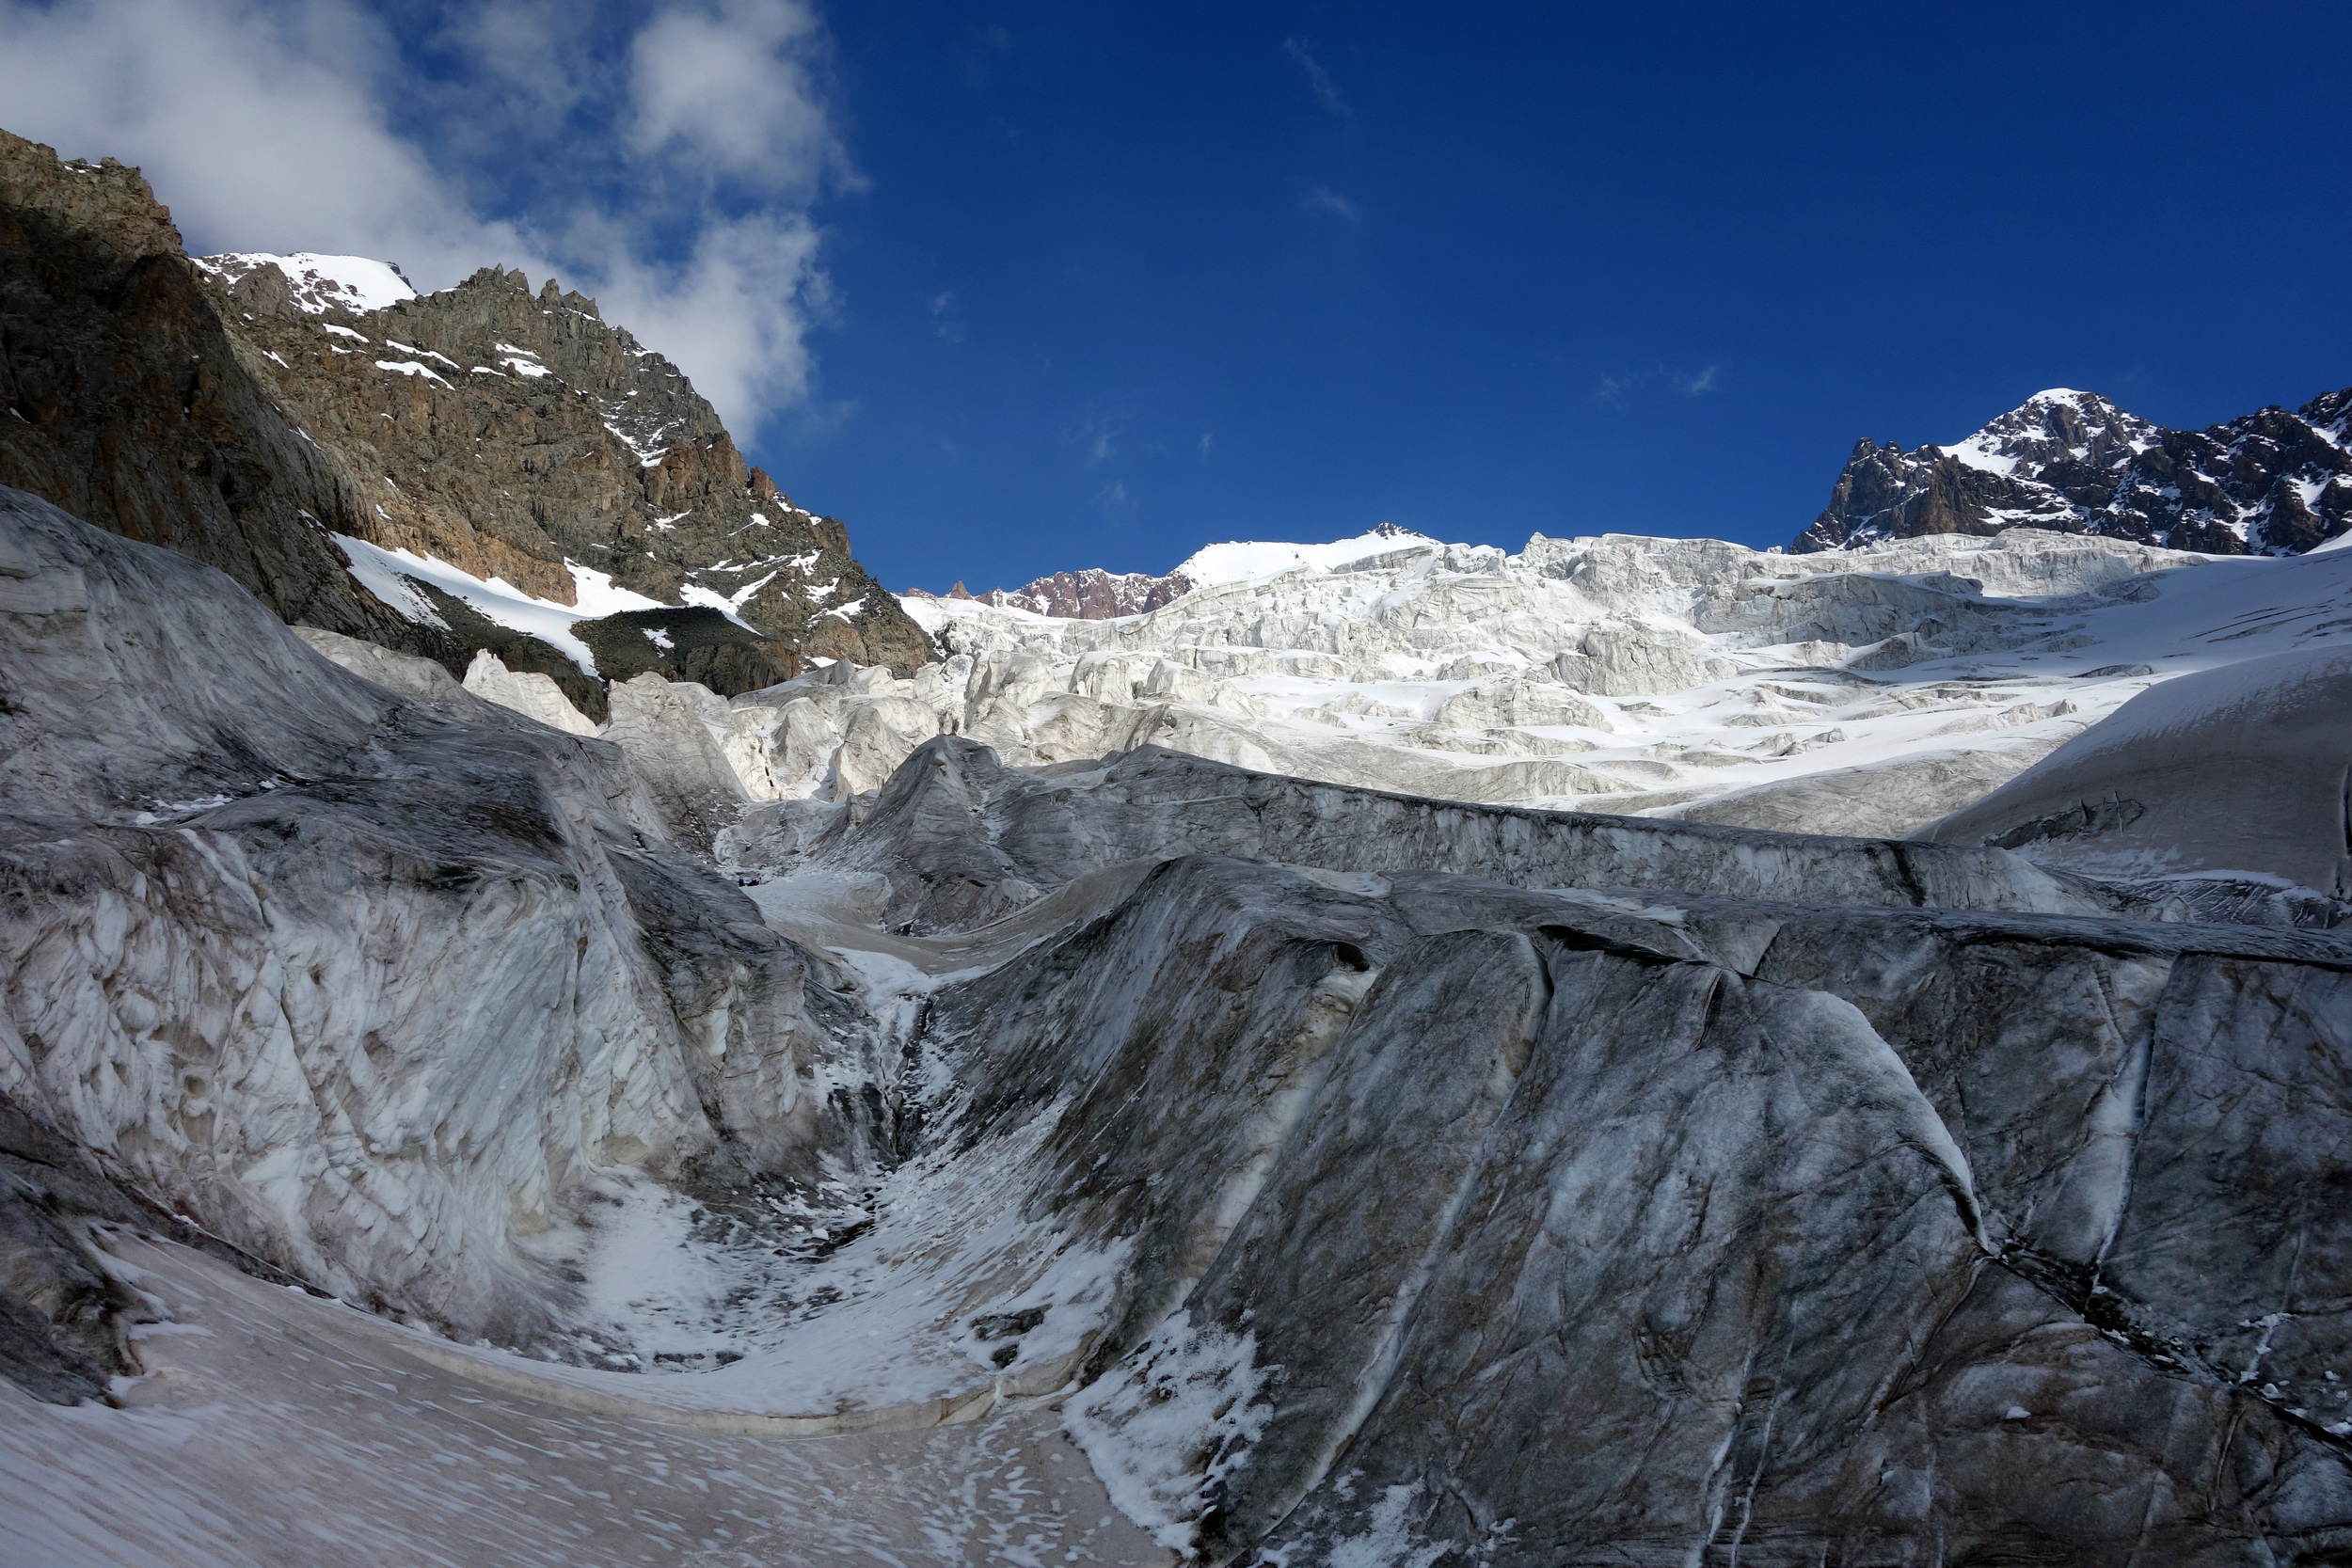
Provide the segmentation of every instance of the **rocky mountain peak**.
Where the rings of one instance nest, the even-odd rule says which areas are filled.
[[[1055,573],[1012,590],[993,589],[976,596],[959,579],[943,597],[988,604],[1063,619],[1104,620],[1148,612],[1168,604],[1199,586],[1180,570],[1164,576],[1137,573],[1113,574],[1098,567]],[[936,597],[915,589],[910,596],[924,598]]]
[[[1906,451],[1897,443],[1858,442],[1824,512],[1791,546],[1797,552],[1855,546],[1934,533],[1988,534],[2017,527],[2095,533],[2164,546],[2223,554],[2296,554],[2352,528],[2352,456],[2344,435],[2349,391],[2326,394],[2293,414],[2274,406],[2203,431],[2170,431],[2125,411],[2097,393],[2055,388],[2039,393],[1961,441]]]
[[[531,629],[570,625],[589,582],[613,606],[679,625],[630,632],[649,652],[731,638],[742,646],[703,660],[711,678],[760,684],[787,677],[809,656],[911,671],[933,655],[926,636],[851,556],[846,528],[796,504],[745,459],[717,414],[676,366],[602,316],[595,299],[496,265],[435,294],[419,294],[395,265],[362,258],[240,253],[194,260],[135,169],[60,161],[52,150],[0,132],[0,311],[11,324],[0,358],[0,479],[120,533],[175,547],[225,570],[286,619],[435,657],[456,674],[485,646],[513,667],[553,674],[592,715],[602,711],[600,641]],[[390,598],[362,589],[355,574],[367,551]]]

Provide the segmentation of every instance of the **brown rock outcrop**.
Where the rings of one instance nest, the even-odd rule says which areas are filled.
[[[699,642],[703,672],[771,674],[812,655],[910,672],[933,655],[926,636],[852,557],[844,526],[798,506],[743,457],[712,407],[664,357],[601,319],[594,300],[490,266],[454,288],[358,315],[255,258],[188,259],[169,217],[135,169],[62,162],[50,150],[0,132],[0,482],[30,490],[116,531],[179,549],[225,570],[283,617],[434,657],[461,672],[481,637],[407,620],[359,588],[331,533],[428,555],[559,604],[576,603],[575,564],[664,604],[724,606],[738,653]]]

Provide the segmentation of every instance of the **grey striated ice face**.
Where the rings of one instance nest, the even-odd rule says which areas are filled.
[[[602,737],[519,715],[519,683],[449,676],[281,626],[216,574],[0,495],[0,1404],[1,1517],[56,1560],[1481,1562],[2322,1561],[2352,1535],[2346,1211],[2352,961],[2335,896],[2250,863],[2112,883],[2094,863],[1981,843],[1834,838],[1422,797],[1259,771],[1162,745],[1020,767],[967,734],[910,736],[886,704],[949,703],[946,673],[897,686],[861,671],[727,705],[688,686],[618,687]],[[956,671],[956,702],[1031,717],[1118,670],[1031,654]],[[1470,685],[1480,721],[1547,721],[1659,656],[1598,637],[1582,684]],[[2299,845],[2341,817],[2340,779],[2294,776],[2265,797]],[[761,798],[746,761],[831,769],[830,799]],[[2196,780],[2143,783],[2142,822],[2199,810]],[[1155,661],[1139,680],[1199,710],[1200,690]],[[2239,722],[2235,687],[2173,730]],[[785,741],[747,748],[736,716],[759,709]]]

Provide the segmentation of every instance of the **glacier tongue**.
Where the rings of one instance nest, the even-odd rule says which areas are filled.
[[[1525,803],[1670,794],[1767,699],[1791,736],[1852,726],[1888,767],[2093,716],[2171,671],[2275,656],[2155,685],[2042,773],[2080,797],[2188,736],[2326,730],[2348,558],[2211,563],[2087,540],[1947,541],[1819,564],[1700,542],[1538,541],[1518,557],[1421,542],[1206,589],[1132,621],[1044,624],[991,607],[946,610],[969,650],[904,680],[843,663],[732,702],[646,675],[615,688],[601,737],[514,712],[526,689],[287,630],[215,572],[0,493],[0,1370],[58,1403],[0,1386],[0,1521],[58,1560],[1210,1562],[1928,1561],[2327,1560],[2352,1539],[2352,1216],[2324,1197],[2352,1182],[2352,944],[2327,893],[2224,897],[2042,851],[2040,784],[1943,842],[1799,835]],[[2264,798],[2306,848],[2342,824],[2325,750]],[[1497,802],[1365,786],[1520,764],[1586,771],[1483,775]],[[1428,728],[1582,745],[1500,760],[1413,741]],[[2196,780],[2143,801],[2151,823],[2214,810]]]

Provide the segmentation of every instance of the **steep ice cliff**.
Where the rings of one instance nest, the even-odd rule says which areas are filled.
[[[0,1095],[132,1185],[246,1251],[345,1296],[462,1333],[525,1344],[568,1333],[577,1317],[562,1231],[580,1225],[589,1179],[816,1180],[831,1162],[855,1168],[889,1132],[862,1101],[834,1099],[830,1084],[869,1077],[872,1037],[828,962],[771,935],[740,892],[673,846],[658,796],[612,743],[560,734],[453,687],[413,699],[343,673],[210,568],[87,528],[21,493],[0,491]]]

